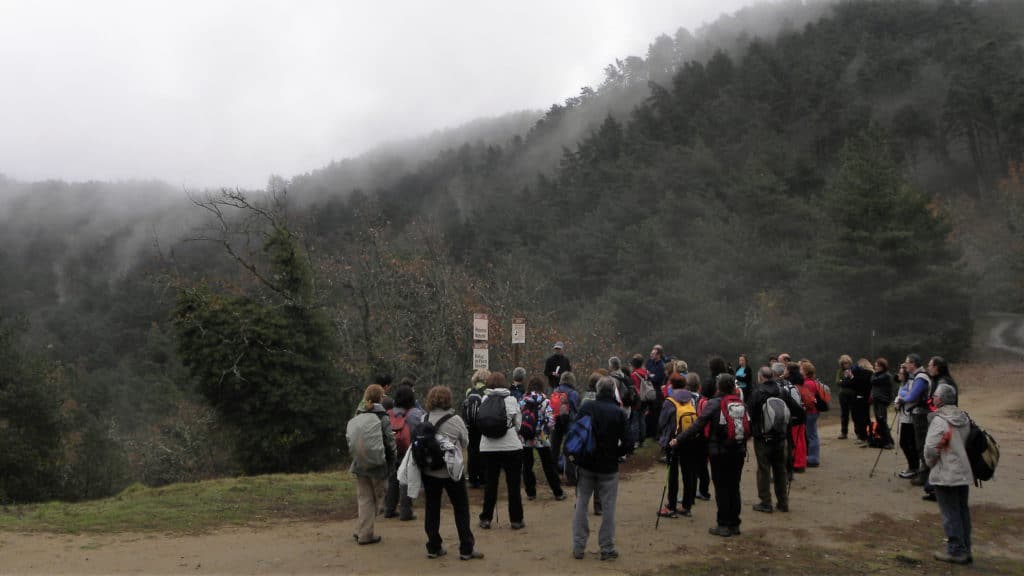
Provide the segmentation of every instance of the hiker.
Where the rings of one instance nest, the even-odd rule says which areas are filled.
[[[366,389],[362,400],[354,416],[347,425],[346,436],[352,461],[349,472],[356,477],[357,485],[358,519],[357,532],[352,535],[359,545],[375,544],[381,541],[381,537],[374,532],[376,514],[380,511],[385,484],[390,472],[396,465],[395,441],[388,416],[381,402],[384,397],[384,388],[377,384],[371,384]]]
[[[562,453],[562,442],[567,431],[578,410],[580,403],[580,396],[576,389],[577,380],[572,372],[563,372],[559,380],[558,386],[552,393],[549,399],[555,419],[555,426],[551,435],[551,451],[558,470],[565,471],[566,467]]]
[[[817,399],[821,394],[819,385],[815,377],[816,372],[814,364],[805,359],[800,361],[800,370],[803,377],[803,383],[800,390],[806,412],[805,434],[807,454],[806,461],[807,467],[814,468],[820,466],[820,438],[818,432],[818,420],[820,415],[817,405]]]
[[[641,354],[634,354],[630,362],[632,369],[630,377],[636,393],[636,401],[630,417],[630,428],[631,434],[636,441],[636,447],[642,446],[646,436],[646,411],[654,408],[653,404],[643,398],[643,389],[648,384],[652,385],[647,370],[643,367],[644,359]]]
[[[471,529],[468,494],[463,474],[456,472],[458,478],[452,478],[452,473],[448,465],[438,469],[420,468],[424,499],[424,529],[427,536],[427,556],[432,559],[447,555],[440,532],[441,494],[445,491],[451,504],[455,523],[460,542],[459,551],[461,560],[483,559],[483,554],[475,549],[475,539]],[[442,442],[450,442],[453,449],[461,453],[468,446],[469,440],[468,430],[461,417],[452,411],[452,393],[448,386],[435,386],[427,393],[425,421],[431,423],[437,438]]]
[[[722,373],[718,378],[716,396],[707,402],[694,424],[679,434],[669,445],[674,447],[698,435],[707,435],[712,478],[715,485],[717,510],[717,525],[709,529],[710,534],[725,537],[740,535],[740,513],[741,503],[740,484],[746,451],[746,441],[750,428],[745,406],[736,393],[734,376]]]
[[[717,379],[720,374],[727,373],[727,366],[725,360],[720,357],[716,356],[710,358],[708,362],[709,375],[705,380],[701,391],[701,395],[707,398],[711,398],[715,396],[717,392]]]
[[[629,377],[623,372],[620,358],[613,356],[608,359],[608,375],[614,378],[617,384],[615,394],[617,401],[627,416],[627,422],[630,418],[635,398],[635,393]]]
[[[479,516],[481,529],[490,529],[497,500],[499,478],[503,470],[505,475],[508,499],[508,509],[511,529],[517,530],[525,527],[520,489],[522,469],[522,443],[518,435],[522,419],[519,403],[511,396],[505,376],[498,371],[488,377],[486,395],[481,404],[477,419],[481,433],[480,452],[484,458],[486,473],[483,508]],[[492,422],[494,416],[498,418],[498,422]]]
[[[382,406],[387,410],[394,408],[394,401],[391,395],[391,389],[393,381],[393,377],[391,374],[383,373],[375,376],[374,383],[380,385],[384,391],[384,396],[381,401]]]
[[[775,379],[777,373],[771,368],[764,366],[758,370],[758,384],[753,390],[750,403],[750,417],[754,447],[757,464],[757,483],[759,503],[753,506],[754,511],[769,513],[773,511],[770,485],[774,484],[778,511],[788,512],[788,502],[787,443],[789,414],[784,414],[777,402],[773,402],[772,411],[766,415],[766,406],[771,399],[780,399],[785,402],[780,382]],[[774,365],[781,366],[781,362]]]
[[[807,466],[806,417],[808,395],[804,391],[805,382],[799,364],[795,362],[788,362],[787,367],[787,378],[789,382],[796,390],[800,398],[800,403],[804,413],[804,418],[794,421],[790,428],[789,445],[790,452],[788,461],[789,465],[788,469],[790,474],[794,472],[803,473]],[[813,396],[810,396],[812,406],[813,408]]]
[[[882,356],[875,360],[874,371],[871,382],[871,405],[874,418],[876,434],[870,435],[873,441],[877,435],[879,439],[874,447],[888,449],[893,449],[894,443],[888,423],[888,406],[894,402],[893,391],[893,380],[889,368],[888,360]]]
[[[752,369],[748,364],[748,358],[746,354],[739,354],[737,362],[737,367],[735,373],[738,391],[743,399],[749,398],[753,378],[754,378]]]
[[[935,412],[937,409],[932,400],[935,390],[942,384],[947,384],[954,390],[953,405],[957,404],[957,400],[959,393],[957,384],[949,372],[948,364],[942,357],[934,356],[929,360],[926,371],[931,378],[931,383],[928,394],[928,408],[930,412]],[[933,486],[927,479],[923,485],[924,491],[923,500],[932,501],[936,501],[937,496]]]
[[[850,412],[855,428],[855,432],[858,438],[858,445],[865,447],[870,445],[871,433],[870,404],[871,382],[874,372],[873,364],[867,358],[860,358],[849,370],[852,380],[852,387],[854,391],[854,395],[850,402]]]
[[[708,446],[707,438],[702,434],[690,439],[687,448],[692,457],[692,463],[695,467],[698,483],[696,498],[707,502],[711,499],[710,488],[711,479],[709,469]],[[695,399],[698,416],[710,398],[703,397],[700,393],[702,382],[699,374],[692,372],[686,375],[686,385],[687,389]]]
[[[967,564],[973,561],[971,539],[971,519],[968,505],[969,489],[974,479],[965,445],[970,429],[970,419],[957,405],[957,392],[950,384],[940,383],[931,398],[936,410],[930,424],[924,448],[924,460],[930,469],[929,482],[934,487],[947,540],[946,550],[934,552],[933,557],[938,560],[958,564]]]
[[[527,373],[525,368],[521,367],[516,367],[512,373],[512,382],[509,387],[510,394],[515,398],[517,402],[521,402],[526,392],[526,377]]]
[[[483,486],[485,478],[485,464],[480,452],[481,434],[476,424],[476,416],[480,405],[486,393],[486,382],[490,375],[489,371],[485,369],[478,369],[472,375],[470,388],[468,388],[462,405],[461,416],[469,431],[469,438],[467,471],[470,488],[479,488]]]
[[[691,516],[691,509],[694,503],[697,490],[697,464],[694,460],[694,455],[699,455],[698,450],[689,450],[693,440],[670,447],[670,441],[697,419],[696,398],[686,388],[686,379],[676,372],[670,377],[671,392],[664,402],[659,418],[659,442],[667,455],[668,469],[667,501],[658,512],[658,516],[674,518],[678,515]],[[683,496],[680,509],[676,507],[680,474],[683,479]],[[699,464],[704,466],[704,460],[700,459]]]
[[[394,395],[394,407],[388,412],[391,428],[395,436],[397,461],[401,462],[411,443],[412,431],[422,422],[425,412],[416,406],[415,392],[411,386],[401,383],[396,389]],[[398,517],[402,521],[410,521],[416,518],[412,511],[412,499],[407,496],[406,487],[398,485],[397,468],[389,475],[387,490],[384,501],[385,512],[383,517],[388,518]]]
[[[655,388],[657,397],[653,405],[649,406],[646,416],[645,431],[648,437],[656,438],[658,432],[657,425],[660,407],[665,399],[661,389],[666,382],[666,364],[664,358],[664,352],[663,347],[659,344],[654,345],[644,366],[650,381]]]
[[[835,380],[835,386],[839,391],[839,396],[841,415],[841,432],[838,439],[842,440],[848,438],[849,422],[851,414],[851,404],[856,395],[853,386],[852,374],[848,373],[853,365],[853,359],[848,355],[844,354],[839,357],[838,362],[838,368]]]
[[[562,374],[572,371],[571,364],[568,358],[564,354],[564,350],[565,344],[561,341],[556,341],[552,348],[553,354],[546,359],[545,364],[544,371],[551,389],[553,390],[559,385]]]
[[[912,410],[913,406],[906,402],[911,392],[915,380],[907,370],[905,362],[899,369],[897,375],[897,380],[900,384],[895,403],[899,428],[899,444],[907,462],[907,468],[897,474],[901,479],[914,479],[920,474],[920,455],[917,450]]]
[[[928,404],[928,393],[931,386],[931,378],[922,367],[920,356],[914,353],[909,353],[905,358],[904,367],[911,383],[906,396],[897,399],[897,405],[902,407],[909,412],[913,425],[916,452],[919,457],[923,459],[924,453],[924,445],[927,434],[929,409]],[[922,463],[918,465],[918,473],[911,481],[911,485],[922,486],[926,483],[928,475],[928,467]]]
[[[592,495],[599,494],[601,502],[602,518],[598,536],[601,560],[613,560],[619,555],[615,547],[615,520],[619,459],[632,451],[632,443],[629,433],[627,415],[618,407],[615,397],[616,380],[605,375],[596,382],[596,399],[582,404],[576,419],[581,425],[588,421],[594,442],[592,452],[578,454],[575,462],[578,472],[578,483],[576,493],[576,504],[573,521],[573,538],[572,547],[574,559],[583,559],[589,535],[587,508]]]
[[[527,392],[520,403],[522,418],[519,434],[523,444],[522,463],[523,483],[528,500],[536,499],[536,477],[533,470],[534,464],[534,449],[538,453],[545,478],[554,495],[555,500],[560,501],[566,499],[555,464],[551,449],[550,436],[555,424],[555,417],[548,398],[544,394],[545,383],[541,378],[536,376],[530,379]]]

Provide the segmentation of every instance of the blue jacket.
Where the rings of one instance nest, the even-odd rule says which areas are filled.
[[[649,379],[656,388],[660,388],[665,380],[665,362],[662,360],[655,361],[650,359],[646,359],[645,368],[649,374]]]
[[[899,395],[899,399],[905,411],[909,412],[914,411],[916,412],[927,411],[928,392],[930,384],[930,379],[926,373],[920,368],[914,375],[914,379],[909,388],[901,389]]]

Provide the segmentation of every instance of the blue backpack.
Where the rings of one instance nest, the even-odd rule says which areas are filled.
[[[564,447],[564,451],[569,460],[575,462],[580,459],[593,455],[596,449],[596,440],[593,429],[591,415],[585,414],[576,419],[570,427],[566,436]]]

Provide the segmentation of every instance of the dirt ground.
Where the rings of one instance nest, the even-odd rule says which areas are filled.
[[[452,574],[582,574],[591,573],[654,574],[699,573],[719,574],[830,573],[940,574],[966,572],[987,574],[1024,573],[1024,460],[1024,362],[993,367],[964,367],[960,374],[963,406],[1000,441],[1002,456],[996,479],[970,492],[975,529],[974,566],[966,568],[943,566],[931,560],[930,552],[944,546],[936,503],[921,501],[921,490],[894,476],[906,463],[899,451],[884,451],[873,479],[867,475],[879,451],[858,448],[849,440],[837,440],[838,406],[822,420],[822,466],[797,476],[792,486],[790,513],[763,514],[750,510],[756,499],[754,457],[749,457],[743,474],[743,536],[723,539],[709,535],[706,529],[714,524],[714,502],[697,502],[692,518],[663,519],[655,531],[655,514],[665,478],[663,466],[629,474],[620,484],[616,533],[620,559],[601,563],[597,557],[596,533],[601,518],[592,516],[587,558],[579,562],[571,557],[571,517],[575,499],[556,502],[542,484],[537,501],[524,502],[526,530],[511,531],[502,496],[495,529],[474,529],[478,548],[487,555],[482,561],[459,562],[456,535],[450,512],[442,514],[442,532],[450,556],[428,561],[421,521],[378,520],[377,530],[384,542],[373,546],[357,546],[351,538],[355,521],[313,523],[291,522],[222,530],[199,536],[119,534],[115,535],[60,535],[0,533],[0,573],[25,574],[403,574],[444,572]],[[480,492],[472,491],[472,518],[480,511]]]

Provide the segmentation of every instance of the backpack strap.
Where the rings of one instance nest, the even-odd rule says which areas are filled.
[[[441,426],[452,417],[454,416],[454,412],[449,412],[442,417],[438,421],[434,426],[435,431],[439,431]],[[428,422],[429,415],[428,415],[424,422]]]

